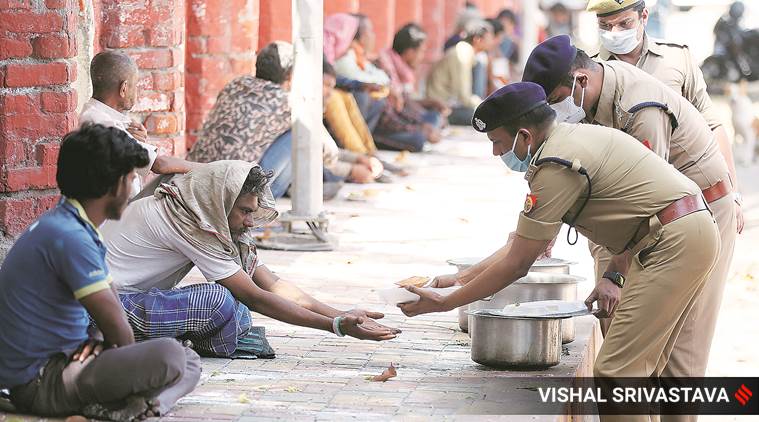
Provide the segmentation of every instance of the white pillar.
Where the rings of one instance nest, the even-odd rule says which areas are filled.
[[[292,214],[296,217],[317,217],[322,210],[323,203],[322,194],[323,188],[322,177],[322,142],[319,138],[319,127],[322,123],[323,106],[322,91],[323,23],[323,0],[292,0],[292,36],[295,53],[291,92],[291,98],[293,137],[292,151],[293,167]]]
[[[522,31],[522,38],[520,48],[520,60],[521,68],[523,69],[531,52],[538,45],[538,39],[539,9],[538,0],[526,0],[523,2],[521,23]]]

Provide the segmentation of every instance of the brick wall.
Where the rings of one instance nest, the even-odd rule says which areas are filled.
[[[57,198],[55,175],[59,138],[75,126],[76,92],[69,86],[77,77],[77,69],[71,58],[77,54],[76,36],[77,11],[75,2],[64,0],[0,0],[0,257],[9,246],[11,239],[18,235],[35,217],[53,205]]]
[[[229,2],[222,2],[211,0],[187,0],[187,37],[185,87],[187,117],[187,148],[191,147],[197,137],[197,131],[201,129],[203,120],[215,102],[216,95],[230,80],[239,75],[252,73],[254,69],[255,50],[258,44],[258,30],[259,0],[233,0]]]
[[[15,237],[42,212],[54,204],[58,195],[55,185],[55,165],[61,136],[76,127],[77,92],[71,85],[80,77],[80,87],[89,85],[89,76],[84,64],[89,63],[90,48],[77,45],[79,25],[87,26],[95,41],[93,50],[118,49],[134,57],[139,65],[141,94],[132,115],[146,125],[151,141],[165,154],[184,155],[223,86],[234,77],[254,71],[255,50],[275,40],[291,40],[291,0],[0,0],[0,260]],[[428,64],[440,56],[440,45],[449,34],[458,11],[465,0],[324,0],[325,15],[341,12],[366,14],[373,21],[377,37],[377,51],[388,47],[397,28],[411,21],[419,21],[429,34]],[[507,5],[520,5],[517,0],[478,0],[477,4],[489,15]],[[85,9],[92,12],[92,22],[86,19]]]

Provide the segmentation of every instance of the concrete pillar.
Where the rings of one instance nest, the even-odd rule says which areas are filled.
[[[523,8],[521,17],[522,37],[520,48],[520,64],[522,69],[523,69],[531,52],[538,45],[539,29],[535,23],[537,20],[539,12],[538,7],[538,0],[526,0],[522,5]]]
[[[323,190],[322,177],[322,145],[319,128],[322,124],[322,78],[323,38],[323,7],[322,0],[292,0],[292,37],[295,49],[295,60],[293,72],[291,95],[293,131],[293,181],[292,214],[296,217],[317,217],[322,210],[323,203],[322,194]]]

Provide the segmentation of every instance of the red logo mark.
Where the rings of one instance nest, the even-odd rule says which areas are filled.
[[[742,384],[740,388],[735,392],[734,397],[739,401],[742,406],[745,406],[748,402],[752,396],[752,391],[745,386],[745,384]]]
[[[650,150],[652,150],[652,147],[649,141],[650,140],[644,139],[642,142],[643,145]]]

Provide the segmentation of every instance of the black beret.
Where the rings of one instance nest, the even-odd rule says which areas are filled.
[[[494,130],[508,122],[520,117],[539,106],[546,103],[546,96],[544,90],[537,84],[530,82],[516,82],[505,86],[492,93],[478,106],[473,115],[472,125],[478,132],[486,132]]]
[[[572,45],[570,37],[566,35],[560,35],[548,39],[538,45],[531,53],[525,67],[522,80],[528,82],[533,82],[542,86],[548,96],[557,87],[570,71],[572,63],[576,56],[577,51],[576,47]]]

